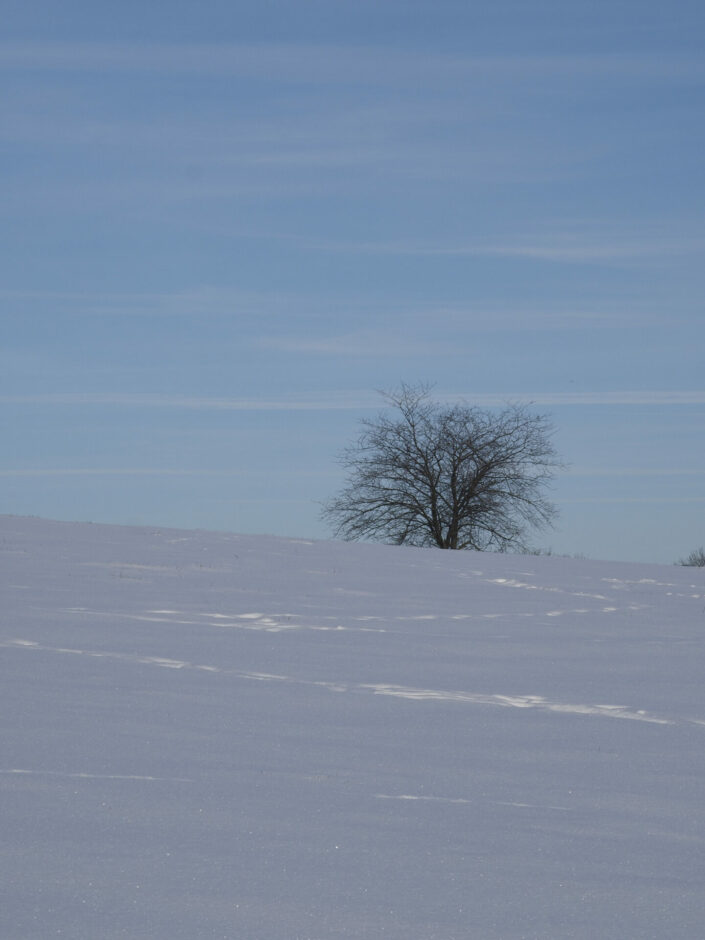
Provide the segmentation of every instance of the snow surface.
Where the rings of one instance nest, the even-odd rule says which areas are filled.
[[[705,934],[705,685],[703,678],[705,571],[698,569],[430,550],[0,518],[2,687],[0,934],[1,938],[177,938],[451,940],[702,938]]]

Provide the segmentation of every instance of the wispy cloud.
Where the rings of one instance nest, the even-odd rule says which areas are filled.
[[[325,391],[305,396],[233,398],[143,393],[56,393],[0,396],[0,404],[7,405],[78,406],[107,406],[141,408],[171,408],[220,411],[321,411],[365,409],[380,406],[381,400],[377,394],[369,391],[352,390],[348,391]],[[449,402],[462,401],[490,407],[504,405],[508,402],[526,402],[536,405],[565,406],[644,406],[653,405],[674,406],[705,405],[705,390],[682,391],[668,390],[640,390],[636,391],[537,392],[515,391],[492,393],[459,392],[453,393],[438,392],[433,394],[437,400]]]
[[[0,469],[0,477],[6,478],[13,477],[64,477],[87,476],[151,476],[162,477],[166,476],[185,477],[216,476],[220,477],[241,476],[241,472],[235,471],[174,469],[175,468],[71,468],[15,468],[13,469]]]
[[[435,397],[448,401],[466,400],[473,403],[489,406],[499,406],[509,402],[529,402],[536,405],[549,406],[602,406],[699,405],[705,404],[705,390],[682,391],[672,390],[625,390],[620,391],[546,392],[517,391],[502,393],[440,393]]]
[[[586,263],[625,262],[643,259],[652,263],[656,260],[679,256],[705,253],[705,234],[698,231],[685,235],[663,226],[639,232],[619,231],[607,220],[601,225],[593,224],[591,232],[555,226],[552,233],[540,232],[519,237],[510,231],[504,236],[493,233],[472,241],[453,244],[401,242],[347,244],[341,245],[329,244],[328,249],[334,251],[355,251],[372,254],[429,257],[503,257],[562,263]]]
[[[383,297],[347,294],[343,301],[338,295],[303,291],[249,290],[204,285],[177,291],[151,292],[86,291],[0,289],[0,298],[5,316],[25,318],[38,314],[56,317],[171,318],[192,319],[237,317],[240,325],[250,319],[252,343],[260,347],[300,353],[328,355],[379,355],[380,351],[397,355],[401,345],[413,355],[420,349],[426,353],[430,347],[445,354],[459,349],[456,337],[466,335],[474,343],[477,332],[607,330],[629,327],[667,327],[692,322],[694,315],[687,310],[650,310],[648,300],[618,307],[607,301],[606,306],[581,309],[571,306],[537,307],[515,304],[510,307],[409,302]],[[375,323],[373,328],[329,334],[331,310],[358,323]],[[273,326],[291,322],[293,312],[300,332],[276,333]],[[453,340],[441,341],[440,335],[453,335]],[[268,324],[266,335],[259,333],[264,322]]]
[[[321,338],[303,337],[268,336],[261,339],[258,345],[265,348],[294,353],[330,356],[375,357],[410,357],[436,355],[466,355],[465,347],[451,340],[446,341],[440,340],[435,336],[426,338],[417,330],[415,334],[418,338],[409,338],[409,332],[401,329],[395,332],[374,330],[357,332]]]
[[[705,390],[691,390],[687,391],[669,390],[627,390],[623,391],[592,391],[569,393],[541,393],[525,396],[537,404],[558,405],[633,405],[638,406],[647,405],[700,405],[705,404]]]
[[[696,80],[705,76],[705,67],[700,56],[684,54],[564,54],[468,55],[436,54],[381,45],[287,42],[213,42],[39,41],[14,40],[0,43],[0,68],[76,72],[138,72],[260,76],[272,80],[292,80],[309,81],[314,78],[393,83],[412,77],[433,83],[475,75],[494,75],[516,83],[518,77],[552,78],[571,75],[582,75],[597,80],[616,77],[679,81]]]
[[[116,292],[45,290],[0,290],[0,299],[8,315],[18,313],[23,317],[35,312],[45,313],[50,311],[53,316],[130,317],[191,317],[200,319],[205,316],[252,316],[257,323],[267,314],[278,315],[294,308],[313,312],[327,309],[328,300],[286,292],[265,290],[251,291],[206,285],[189,289],[159,292]]]
[[[561,504],[676,504],[705,503],[705,496],[665,497],[598,497],[567,499],[556,499],[555,502]]]
[[[705,468],[690,469],[686,468],[659,468],[625,467],[608,468],[602,467],[569,467],[565,472],[569,476],[590,477],[668,477],[677,476],[694,477],[705,476]]]
[[[443,352],[458,348],[455,340],[439,344],[439,332],[453,331],[453,337],[467,332],[473,340],[477,332],[618,329],[626,327],[670,327],[693,320],[688,311],[657,311],[648,308],[648,300],[619,307],[610,304],[583,309],[572,306],[536,307],[516,303],[510,307],[408,302],[389,297],[347,295],[343,301],[337,294],[321,294],[308,291],[244,290],[207,284],[179,291],[143,292],[0,289],[4,315],[25,318],[37,313],[60,317],[175,318],[238,317],[240,323],[249,316],[254,327],[269,319],[290,321],[294,311],[301,333],[277,334],[268,329],[266,334],[252,341],[260,347],[315,354],[376,354],[380,348],[397,355],[400,343],[406,343],[414,352],[420,343],[426,352],[430,343],[420,338],[417,344],[408,339],[410,332],[442,347]],[[373,328],[326,335],[332,309],[340,316],[353,317],[356,323],[375,322]],[[250,237],[287,238],[283,236],[250,233]],[[319,325],[315,332],[310,328],[313,322]]]
[[[4,107],[0,139],[9,146],[32,147],[55,164],[47,179],[28,173],[33,186],[6,189],[11,204],[64,203],[80,194],[94,204],[111,205],[129,198],[153,204],[187,204],[193,201],[330,191],[368,191],[371,183],[385,177],[396,184],[409,179],[466,184],[470,181],[554,181],[574,177],[588,158],[598,159],[602,146],[592,141],[554,140],[550,146],[539,136],[522,137],[521,155],[489,114],[481,95],[467,100],[449,90],[443,109],[421,99],[396,97],[380,102],[365,88],[343,109],[333,95],[323,96],[304,88],[290,92],[287,107],[263,94],[262,115],[234,106],[215,115],[210,112],[162,115],[158,124],[145,112],[94,111],[70,100],[50,109],[40,101],[9,100]],[[78,176],[65,170],[70,158],[91,171]],[[462,130],[466,122],[478,126],[481,140]],[[449,133],[456,137],[451,152],[444,142]]]
[[[546,121],[545,94],[550,94],[550,111],[573,115],[576,83],[589,98],[601,82],[634,81],[680,82],[705,78],[705,64],[687,56],[457,56],[384,47],[293,43],[245,43],[0,42],[0,69],[31,71],[34,82],[48,84],[53,71],[132,75],[137,83],[165,74],[197,74],[217,80],[225,74],[248,81],[248,97],[261,98],[264,108],[243,108],[237,100],[217,109],[207,96],[202,108],[163,109],[158,120],[138,106],[127,109],[72,96],[69,89],[47,101],[48,88],[11,90],[4,104],[0,138],[65,158],[52,160],[52,173],[31,177],[31,186],[13,188],[7,193],[14,205],[82,202],[118,205],[129,200],[150,205],[335,188],[352,191],[378,184],[380,178],[467,182],[540,181],[582,178],[587,165],[601,161],[628,132],[616,125],[606,137],[578,124],[567,134],[547,133],[526,115],[533,97],[539,101],[538,121]],[[570,256],[571,246],[518,242],[511,252],[528,257]],[[472,246],[406,249],[421,252],[476,253]],[[484,253],[507,253],[504,241],[484,247]],[[90,173],[63,172],[80,160]],[[524,107],[518,108],[515,94],[519,86]],[[564,93],[565,77],[576,79]]]
[[[319,411],[358,409],[377,405],[378,401],[372,393],[358,392],[323,392],[319,394],[305,397],[257,398],[225,398],[160,394],[61,393],[32,395],[0,396],[0,404],[62,406],[108,406],[142,408],[175,408],[197,410],[228,411]]]

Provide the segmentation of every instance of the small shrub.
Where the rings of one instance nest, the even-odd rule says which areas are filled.
[[[701,567],[705,567],[705,550],[702,546],[698,549],[694,550],[684,558],[680,559],[677,564],[684,566]]]

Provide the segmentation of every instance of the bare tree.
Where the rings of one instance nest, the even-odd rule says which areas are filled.
[[[689,555],[679,560],[677,564],[684,566],[701,567],[705,567],[705,549],[701,548],[691,551]]]
[[[557,512],[542,492],[561,465],[551,441],[553,429],[544,416],[530,413],[523,405],[510,405],[497,412],[461,404],[446,406],[432,401],[428,385],[401,386],[401,390],[384,395],[394,412],[382,412],[374,419],[362,420],[363,430],[357,442],[343,451],[340,461],[348,472],[347,482],[340,494],[325,505],[322,515],[333,525],[336,535],[349,540],[368,539],[392,543],[455,549],[493,550],[524,549],[527,530],[549,526]]]

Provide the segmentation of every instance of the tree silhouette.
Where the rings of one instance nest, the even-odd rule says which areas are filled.
[[[322,516],[333,526],[336,535],[349,540],[365,539],[447,549],[503,550],[528,548],[525,540],[528,530],[550,526],[557,512],[543,492],[561,465],[551,441],[553,429],[545,416],[531,413],[524,405],[509,405],[497,412],[464,404],[442,405],[432,400],[428,385],[402,385],[399,391],[383,394],[392,410],[362,421],[363,430],[358,440],[342,452],[341,461],[348,474],[345,488],[325,505]]]

